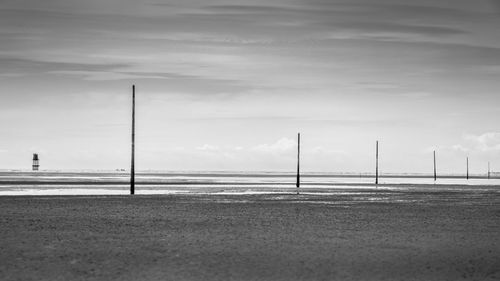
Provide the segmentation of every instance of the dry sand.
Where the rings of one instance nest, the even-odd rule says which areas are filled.
[[[151,196],[70,196],[0,197],[0,280],[463,280],[500,280],[500,193],[489,191],[355,191],[335,195],[173,195]]]

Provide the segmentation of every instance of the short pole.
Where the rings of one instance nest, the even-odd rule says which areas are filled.
[[[379,159],[379,141],[376,141],[376,163],[375,180],[375,184],[378,185],[379,169],[378,165]]]
[[[437,179],[437,175],[436,160],[436,151],[433,152],[434,169],[434,181],[438,180]]]
[[[467,156],[466,161],[466,179],[469,180],[469,159]]]

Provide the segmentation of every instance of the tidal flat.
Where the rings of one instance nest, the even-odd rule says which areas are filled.
[[[0,280],[499,280],[500,273],[500,194],[496,188],[480,189],[429,189],[376,190],[344,189],[337,191],[296,195],[292,192],[276,194],[188,194],[116,196],[111,195],[49,196],[0,196]]]

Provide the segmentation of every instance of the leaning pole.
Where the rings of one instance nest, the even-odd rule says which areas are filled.
[[[297,156],[297,169],[296,182],[297,194],[299,194],[300,182],[300,133],[298,133],[298,137]]]
[[[135,85],[132,85],[132,121],[131,142],[131,164],[130,183],[130,193],[132,196],[135,192]]]

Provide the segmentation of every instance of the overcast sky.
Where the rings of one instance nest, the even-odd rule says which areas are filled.
[[[293,171],[295,166],[296,132],[303,133],[303,170],[334,172],[369,172],[373,171],[375,140],[381,140],[381,172],[432,172],[432,150],[438,150],[438,171],[464,173],[467,154],[474,173],[485,172],[489,160],[494,170],[500,171],[500,1],[482,0],[254,0],[250,1],[154,0],[0,0],[0,169],[30,169],[32,152],[40,153],[42,169],[104,169],[129,168],[129,151],[131,84],[137,86],[137,169],[194,170]]]

